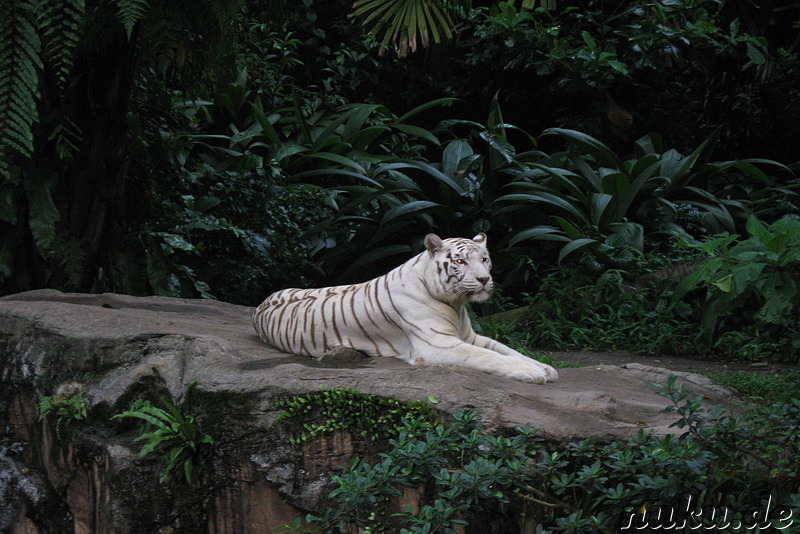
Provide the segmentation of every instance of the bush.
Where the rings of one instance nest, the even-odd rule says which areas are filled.
[[[695,306],[705,340],[715,340],[720,349],[737,350],[743,356],[753,360],[752,343],[761,342],[768,353],[794,362],[800,353],[800,340],[797,335],[786,334],[800,330],[797,311],[800,301],[800,221],[792,219],[779,219],[768,227],[752,215],[747,223],[748,238],[739,240],[737,235],[725,235],[703,242],[684,245],[702,251],[707,257],[678,287],[671,298],[676,304],[686,299],[695,288],[700,289],[702,301]]]
[[[632,290],[621,277],[619,271],[609,271],[593,283],[590,276],[582,276],[576,269],[561,269],[542,276],[537,285],[530,287],[531,291],[523,296],[528,310],[525,316],[525,324],[518,327],[528,346],[548,350],[581,350],[589,348],[599,350],[633,350],[648,353],[677,354],[689,354],[704,353],[696,325],[682,316],[661,293],[664,288],[644,288]]]
[[[287,186],[279,183],[262,170],[245,172],[211,172],[187,173],[177,177],[169,192],[161,195],[160,220],[146,226],[141,235],[146,250],[148,279],[155,293],[169,296],[218,298],[230,302],[251,305],[257,304],[271,292],[289,286],[307,286],[318,277],[312,262],[313,244],[303,236],[311,227],[330,216],[327,194],[310,186]]]
[[[295,532],[348,533],[353,526],[369,532],[434,533],[485,532],[485,525],[491,524],[494,532],[520,532],[518,518],[523,514],[524,526],[539,533],[617,533],[623,528],[655,526],[657,510],[674,510],[677,523],[686,518],[690,528],[718,528],[719,517],[711,517],[710,510],[726,511],[728,524],[752,522],[755,513],[775,527],[786,527],[793,514],[800,513],[800,494],[796,493],[800,475],[800,399],[735,416],[719,408],[707,410],[701,407],[702,399],[690,397],[672,375],[660,393],[671,402],[666,411],[677,414],[676,435],[656,436],[642,432],[632,440],[602,443],[589,439],[549,449],[530,427],[520,428],[510,437],[488,435],[480,430],[471,411],[458,411],[450,425],[421,429],[416,421],[410,419],[379,462],[371,466],[356,458],[344,473],[333,477],[337,487],[330,494],[333,504],[320,515],[308,515],[305,526],[300,518],[283,528]],[[401,494],[403,488],[416,488],[424,498],[417,511],[408,506],[401,514],[391,514],[387,508],[391,499]],[[769,518],[762,517],[769,505],[772,511]]]

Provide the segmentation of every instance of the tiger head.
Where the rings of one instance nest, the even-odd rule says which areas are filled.
[[[429,261],[427,286],[433,297],[441,301],[457,303],[486,301],[491,297],[493,286],[491,274],[491,260],[486,246],[487,238],[483,232],[471,239],[461,238],[442,239],[435,234],[428,234],[424,241]],[[434,279],[433,285],[430,278]]]

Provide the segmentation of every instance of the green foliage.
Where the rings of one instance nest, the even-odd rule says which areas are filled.
[[[529,239],[563,242],[558,261],[579,250],[589,251],[595,259],[610,255],[617,263],[634,260],[633,254],[643,252],[645,237],[660,233],[677,233],[686,235],[699,231],[709,235],[734,228],[733,211],[743,210],[743,202],[718,198],[706,187],[712,179],[732,169],[746,174],[751,181],[769,182],[769,178],[753,164],[780,164],[759,160],[743,160],[730,162],[710,163],[711,143],[705,142],[689,156],[684,156],[673,149],[664,151],[658,136],[646,136],[636,142],[636,158],[623,161],[609,147],[592,137],[580,132],[555,128],[544,133],[558,135],[570,143],[571,149],[539,163],[534,163],[508,186],[513,192],[496,199],[504,207],[499,211],[545,211],[557,225],[539,224],[516,232],[509,240],[510,247]],[[695,211],[694,220],[683,220],[683,212]]]
[[[425,49],[431,44],[431,37],[434,43],[439,43],[452,37],[451,27],[454,25],[451,19],[452,4],[463,4],[466,8],[471,2],[467,1],[441,3],[429,0],[417,0],[401,2],[393,0],[356,0],[353,6],[354,10],[349,16],[354,18],[363,17],[363,24],[370,27],[369,33],[376,34],[385,29],[382,44],[392,46],[400,57],[415,52],[419,41]]]
[[[751,512],[763,511],[768,498],[776,508],[798,511],[797,484],[800,474],[797,454],[800,450],[800,400],[755,410],[744,416],[735,416],[719,408],[703,409],[700,398],[691,398],[673,375],[659,392],[671,402],[666,410],[679,416],[673,427],[683,435],[654,436],[641,431],[634,439],[604,443],[589,439],[564,445],[549,450],[529,427],[520,428],[510,437],[488,435],[480,430],[471,411],[457,411],[451,424],[420,429],[417,419],[405,420],[406,427],[390,442],[391,448],[372,466],[355,457],[345,473],[332,477],[337,486],[330,494],[333,504],[319,515],[310,515],[283,528],[295,532],[341,533],[357,528],[378,532],[426,533],[435,532],[456,533],[458,528],[490,522],[496,527],[520,528],[514,518],[523,513],[539,533],[616,533],[630,521],[643,521],[646,508],[673,509],[678,515],[699,510],[727,507],[730,522],[752,518]],[[422,500],[417,511],[410,507],[398,514],[390,514],[390,501],[401,494],[404,488],[415,488]]]
[[[316,276],[311,260],[313,245],[302,234],[329,216],[328,196],[317,188],[305,186],[283,186],[263,169],[243,172],[231,171],[184,173],[162,181],[159,185],[161,203],[160,218],[149,223],[139,236],[146,250],[148,281],[157,294],[170,296],[216,298],[249,305],[257,304],[268,294],[283,287],[308,285]]]
[[[749,322],[757,328],[768,329],[772,327],[797,330],[797,307],[800,302],[798,265],[800,260],[800,221],[791,219],[779,219],[768,227],[752,215],[747,222],[748,239],[738,240],[736,235],[725,235],[699,243],[684,245],[702,251],[708,257],[678,287],[672,297],[673,302],[677,303],[696,287],[704,289],[705,297],[701,307],[701,324],[704,335],[708,340],[720,332],[739,328]],[[800,346],[796,340],[789,340],[782,347],[792,359],[796,359]]]
[[[148,0],[114,0],[117,10],[117,15],[126,32],[130,40],[134,27],[145,15],[150,7]]]
[[[431,428],[436,418],[436,411],[430,406],[438,402],[435,398],[429,397],[430,404],[423,401],[416,401],[406,404],[393,399],[359,392],[352,388],[333,388],[329,390],[295,396],[277,403],[275,407],[284,410],[276,421],[288,423],[296,435],[289,440],[294,444],[302,443],[322,435],[339,431],[349,432],[354,436],[368,438],[373,441],[384,440],[397,435],[404,426],[404,421],[414,419],[420,431]]]
[[[650,353],[675,354],[704,354],[697,326],[685,317],[687,310],[674,308],[658,289],[638,289],[631,292],[618,272],[610,271],[593,283],[585,277],[577,276],[574,270],[563,269],[541,277],[539,288],[525,297],[530,310],[525,324],[516,328],[524,335],[529,346],[555,350],[634,350]]]
[[[617,129],[603,117],[608,92],[624,97],[624,104],[632,113],[634,136],[655,130],[666,135],[671,143],[686,150],[718,128],[721,138],[740,148],[726,153],[730,155],[744,152],[754,144],[768,149],[756,132],[769,136],[770,121],[758,116],[777,102],[763,93],[775,80],[796,69],[797,52],[790,23],[797,7],[774,12],[773,17],[787,17],[781,24],[786,38],[779,37],[765,8],[736,7],[716,0],[680,1],[667,3],[637,1],[620,4],[592,1],[577,6],[560,3],[550,9],[523,9],[510,2],[496,2],[473,11],[458,40],[463,56],[459,58],[458,78],[491,80],[480,84],[456,84],[455,94],[470,101],[486,99],[500,86],[507,88],[507,101],[515,116],[529,115],[530,121],[546,127],[556,123],[627,145],[631,132]],[[790,129],[793,119],[770,114],[772,122],[785,120]],[[796,99],[796,93],[786,93],[787,98]]]
[[[39,421],[43,420],[52,414],[56,416],[56,435],[60,440],[62,428],[66,425],[87,419],[88,415],[86,401],[82,391],[78,390],[66,395],[42,396],[39,405]]]
[[[738,393],[751,399],[756,399],[759,403],[767,405],[789,402],[793,399],[800,399],[800,374],[796,371],[791,370],[775,374],[761,374],[757,372],[739,371],[725,371],[718,373],[713,373],[709,375],[715,381],[735,389]]]
[[[345,532],[348,524],[370,529],[383,528],[395,532],[413,533],[432,532],[455,532],[454,528],[465,525],[484,510],[507,510],[515,488],[523,483],[527,470],[526,463],[527,455],[538,449],[540,441],[529,427],[521,428],[514,437],[488,436],[478,430],[473,411],[463,410],[456,413],[452,425],[432,425],[419,418],[405,419],[404,426],[390,443],[390,451],[382,455],[384,459],[372,467],[355,457],[345,473],[332,477],[338,487],[329,495],[337,504],[320,515],[305,518],[312,528],[303,530],[300,518],[283,529],[297,532]],[[391,497],[399,495],[402,487],[418,488],[428,486],[434,491],[429,502],[424,503],[416,514],[409,509],[391,518],[385,507]]]
[[[523,143],[535,146],[536,140],[525,132],[503,122],[498,103],[493,99],[485,125],[473,121],[453,120],[442,121],[436,130],[406,129],[411,139],[420,138],[436,142],[430,160],[404,146],[376,163],[341,161],[349,169],[340,173],[354,180],[353,186],[331,188],[342,192],[337,198],[340,207],[335,217],[321,229],[329,236],[322,262],[324,271],[342,273],[341,280],[365,277],[385,272],[386,258],[402,254],[407,256],[419,249],[424,235],[434,228],[442,235],[466,235],[489,231],[494,224],[490,206],[500,188],[524,169],[527,161],[538,157],[534,150],[518,151],[510,140],[512,132],[522,138]],[[416,115],[440,105],[442,101],[432,101],[419,106],[403,116]],[[297,176],[325,175],[328,170],[318,170]],[[440,145],[439,138],[451,138]]]
[[[0,185],[5,190],[9,185],[18,183],[17,173],[9,164],[16,158],[29,158],[33,151],[33,141],[32,126],[38,119],[37,105],[40,94],[39,89],[39,78],[43,65],[40,57],[41,49],[41,41],[37,27],[37,2],[29,0],[11,0],[0,5],[0,51],[0,131]],[[4,209],[2,220],[10,222],[16,216],[16,212],[8,213]]]
[[[86,5],[84,0],[52,0],[41,3],[41,11],[38,17],[39,29],[42,41],[43,55],[56,80],[55,84],[58,91],[63,92],[66,88],[73,64],[75,52],[81,39],[81,27],[84,21]]]
[[[207,447],[215,445],[214,438],[203,432],[197,419],[189,410],[190,395],[197,381],[192,381],[187,385],[181,408],[164,399],[160,399],[164,408],[155,407],[147,400],[140,399],[134,402],[128,410],[116,415],[111,419],[132,418],[144,421],[141,434],[133,441],[146,441],[139,454],[140,458],[158,450],[162,455],[163,468],[159,480],[163,484],[173,474],[191,485],[198,462]]]

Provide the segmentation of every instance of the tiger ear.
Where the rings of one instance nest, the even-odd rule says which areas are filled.
[[[487,242],[487,237],[485,233],[481,232],[473,238],[473,241],[479,244],[486,246]]]
[[[439,250],[442,247],[443,243],[442,239],[436,234],[431,233],[427,234],[424,240],[424,244],[426,248],[429,252],[432,257],[438,249]]]

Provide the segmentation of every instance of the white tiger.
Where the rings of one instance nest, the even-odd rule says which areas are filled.
[[[471,368],[519,380],[537,383],[558,380],[557,372],[550,366],[523,355],[503,344],[474,332],[464,304],[487,300],[492,293],[491,262],[486,246],[486,234],[480,233],[472,239],[454,238],[443,240],[435,234],[428,234],[424,241],[426,250],[388,273],[365,283],[314,289],[285,289],[270,295],[253,313],[254,326],[261,340],[280,350],[300,355],[319,357],[338,347],[355,349],[373,357],[392,356],[414,365],[458,366]]]

